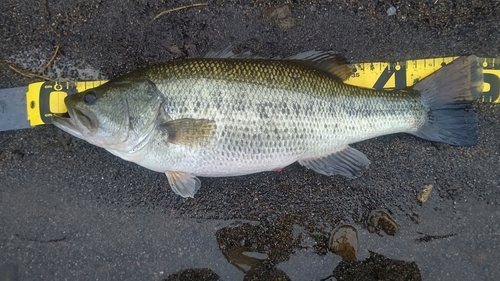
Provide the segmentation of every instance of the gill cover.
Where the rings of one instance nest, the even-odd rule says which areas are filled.
[[[161,95],[155,84],[139,73],[135,72],[111,81],[100,86],[75,95],[66,96],[65,101],[70,118],[59,116],[54,118],[54,124],[64,130],[95,145],[108,149],[122,150],[141,141],[146,131],[151,129],[158,114],[161,104]]]

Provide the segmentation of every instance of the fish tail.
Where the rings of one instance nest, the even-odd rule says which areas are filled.
[[[413,88],[421,93],[421,99],[426,111],[426,116],[425,123],[413,134],[427,140],[445,143],[452,145],[463,146],[472,146],[477,143],[478,135],[478,119],[473,107],[482,92],[483,78],[483,72],[476,56],[465,56],[457,59],[447,66],[440,69],[430,76],[416,84]]]

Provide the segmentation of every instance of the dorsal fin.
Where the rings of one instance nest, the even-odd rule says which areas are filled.
[[[225,48],[219,51],[210,51],[205,54],[204,58],[212,58],[227,59],[231,58],[232,59],[263,59],[264,57],[255,54],[249,51],[237,54],[234,54],[232,50],[233,47],[230,45]]]
[[[301,62],[314,68],[317,68],[332,74],[337,77],[342,81],[346,80],[352,75],[352,71],[346,58],[342,55],[331,52],[315,51],[314,50],[297,54],[293,56],[286,58],[288,60],[296,60]]]

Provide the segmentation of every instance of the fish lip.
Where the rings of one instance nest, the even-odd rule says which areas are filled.
[[[64,131],[79,138],[83,138],[83,136],[79,129],[75,123],[73,118],[66,116],[63,114],[53,114],[52,117],[52,124]]]
[[[83,126],[88,130],[94,132],[97,128],[97,126],[94,120],[96,119],[94,118],[93,114],[88,110],[86,110],[83,108],[80,109],[75,107],[70,110],[72,111],[68,110],[69,115],[82,126]]]
[[[52,123],[57,127],[75,136],[80,138],[84,138],[84,135],[90,135],[98,128],[94,120],[93,115],[90,111],[80,108],[72,107],[68,106],[67,108],[68,112],[64,114],[54,114],[52,117]]]

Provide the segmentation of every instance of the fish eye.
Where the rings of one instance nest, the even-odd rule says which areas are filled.
[[[84,103],[88,105],[90,105],[94,104],[97,99],[97,97],[94,91],[90,91],[86,92],[83,98]]]

